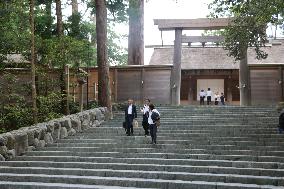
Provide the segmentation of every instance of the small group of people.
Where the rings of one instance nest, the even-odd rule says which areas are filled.
[[[143,116],[142,125],[145,132],[145,137],[149,135],[149,133],[150,133],[152,141],[152,145],[157,143],[157,132],[158,122],[160,118],[160,114],[153,104],[152,103],[151,104],[149,99],[146,99],[143,108],[140,109]],[[125,110],[125,123],[126,123],[125,127],[126,131],[126,135],[129,136],[133,135],[133,121],[137,119],[137,111],[132,99],[128,99],[128,105]]]
[[[207,105],[211,105],[212,99],[213,94],[210,88],[209,87],[206,93],[202,88],[199,94],[200,100],[200,105],[204,105],[205,103],[205,98],[207,98]],[[225,105],[225,98],[224,93],[220,93],[222,94],[220,96],[218,92],[216,92],[214,96],[214,101],[215,99],[214,104],[218,106],[220,101],[221,105]]]

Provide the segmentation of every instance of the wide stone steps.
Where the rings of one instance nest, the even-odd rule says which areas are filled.
[[[79,183],[90,184],[90,185],[96,183],[96,184],[116,186],[121,185],[128,187],[138,186],[145,187],[149,188],[150,187],[170,189],[171,188],[178,188],[182,189],[195,188],[222,189],[230,187],[231,188],[259,188],[259,185],[253,184],[245,184],[235,183],[229,182],[231,183],[219,182],[193,181],[173,180],[159,179],[153,178],[151,179],[122,177],[90,176],[65,175],[56,175],[34,174],[0,174],[1,178],[4,175],[7,181],[13,181],[16,177],[19,181],[32,182],[38,182],[43,179],[45,182],[56,183],[62,183],[60,182],[75,184]],[[281,187],[271,186],[267,186],[263,185],[262,188],[283,188]]]
[[[2,173],[3,172],[16,175],[17,174],[26,174],[27,171],[30,174],[34,174],[57,175],[76,175],[80,176],[82,175],[87,176],[110,177],[120,177],[137,178],[152,179],[175,180],[185,180],[198,181],[201,179],[210,182],[238,183],[246,176],[246,184],[262,183],[266,184],[270,183],[272,185],[283,185],[283,177],[259,176],[248,175],[228,174],[203,173],[174,172],[160,171],[151,171],[129,170],[120,170],[98,169],[88,169],[72,168],[68,168],[32,167],[28,168],[24,167],[14,167],[12,168],[8,167],[4,167],[0,169]]]
[[[57,183],[53,183],[35,182],[17,182],[13,181],[11,182],[7,181],[3,181],[1,182],[0,183],[0,188],[15,189],[13,188],[30,189],[58,189],[66,188],[79,189],[144,189],[146,188],[128,187],[108,186],[102,185],[92,185],[74,184]]]
[[[8,167],[37,167],[41,170],[41,167],[50,168],[50,167],[57,168],[70,168],[93,169],[97,169],[120,170],[132,170],[155,171],[180,172],[200,173],[227,174],[249,175],[260,176],[283,177],[283,169],[279,169],[275,168],[277,165],[271,168],[267,168],[247,167],[244,166],[240,167],[231,167],[219,166],[211,165],[213,166],[189,165],[167,165],[148,163],[150,164],[140,164],[118,163],[107,163],[85,162],[58,162],[36,161],[14,161],[11,163],[9,163],[5,166],[3,166],[4,169]]]
[[[249,155],[251,156],[243,155],[222,155],[202,154],[191,154],[187,156],[188,159],[166,159],[166,161],[162,158],[151,158],[139,157],[124,158],[104,157],[99,157],[69,156],[50,156],[52,155],[46,156],[29,156],[21,157],[17,158],[17,160],[26,161],[37,161],[35,160],[44,161],[81,161],[102,162],[129,162],[134,163],[141,162],[158,161],[162,159],[161,161],[166,162],[171,162],[183,164],[190,164],[192,160],[195,162],[196,159],[201,161],[206,160],[226,160],[237,161],[235,160],[242,161],[246,161],[265,162],[263,163],[270,162],[279,162],[284,163],[284,157],[270,156],[255,156]]]
[[[150,136],[145,137],[143,128],[141,128],[141,112],[138,116],[139,128],[134,128],[134,136],[125,136],[125,131],[122,127],[124,116],[123,112],[116,113],[114,119],[104,123],[100,127],[92,128],[68,138],[59,140],[56,144],[51,144],[44,148],[39,148],[35,151],[31,151],[10,161],[0,163],[0,189],[44,188],[100,188],[104,189],[145,188],[179,189],[252,189],[257,188],[284,189],[284,136],[277,133],[278,116],[273,108],[267,107],[207,106],[201,107],[197,106],[187,107],[163,107],[159,108],[161,115],[161,126],[158,130],[158,144],[154,145],[150,144]]]
[[[142,153],[144,152],[138,153],[127,153],[128,157],[139,157],[139,158],[143,157],[147,158],[148,157],[152,157],[156,158],[156,157],[169,159],[180,158],[184,159],[192,156],[199,155],[201,158],[204,154],[205,155],[209,154],[213,156],[215,155],[236,156],[278,156],[283,157],[284,155],[284,151],[269,151],[241,150],[217,150],[197,149],[190,149],[192,150],[188,150],[186,154],[178,153],[163,152],[157,153]],[[62,151],[56,150],[58,151],[38,151],[28,152],[27,155],[30,156],[45,156],[49,155],[54,156],[79,156],[104,157],[125,157],[125,153],[116,151],[108,152],[86,152],[66,151]]]

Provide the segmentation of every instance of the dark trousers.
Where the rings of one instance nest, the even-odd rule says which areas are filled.
[[[211,96],[207,96],[207,105],[211,104]]]
[[[148,117],[145,115],[143,115],[143,118],[142,125],[145,132],[145,135],[149,135],[149,130]]]
[[[156,143],[157,135],[156,136],[157,131],[157,127],[156,124],[151,124],[149,125],[150,129],[150,133],[152,140],[153,143]]]
[[[279,124],[278,129],[279,134],[282,134],[284,130],[284,125],[280,125]]]
[[[127,130],[126,134],[129,135],[130,135],[130,131],[133,135],[133,116],[131,115],[127,115],[126,120],[127,126]]]
[[[200,97],[200,105],[204,105],[204,98],[206,97]]]
[[[145,132],[145,135],[149,135],[149,124],[147,123],[141,123],[143,124],[143,128]]]

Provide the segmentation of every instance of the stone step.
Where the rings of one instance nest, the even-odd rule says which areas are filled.
[[[49,161],[51,162],[41,161],[7,161],[6,163],[0,162],[0,166],[7,167],[44,167],[51,168],[49,167],[58,168],[70,168],[93,169],[100,169],[123,170],[134,170],[153,171],[153,170],[157,171],[178,172],[199,173],[228,174],[249,175],[262,176],[283,177],[284,169],[282,168],[277,169],[277,165],[271,168],[260,168],[248,166],[234,167],[227,167],[212,165],[213,166],[183,165],[166,165],[149,163],[147,164],[139,164],[117,163],[107,163],[85,162],[57,162]]]
[[[199,142],[203,142],[211,144],[216,142],[223,141],[235,142],[237,143],[245,141],[255,142],[259,142],[259,144],[264,143],[262,144],[284,142],[284,138],[283,137],[278,139],[276,138],[260,138],[240,137],[213,137],[211,138],[201,138],[204,140],[199,140]],[[116,143],[125,143],[125,140],[121,140],[126,138],[125,137],[119,140],[110,138],[98,139],[99,138],[94,139],[90,139],[76,138],[73,135],[73,138],[63,139],[58,140],[58,143],[111,143],[109,142]],[[178,139],[164,139],[162,140],[160,136],[159,139],[159,143],[162,144],[166,144],[170,143],[171,144],[185,144],[195,142],[198,138]],[[129,140],[133,143],[141,143],[147,141],[148,136],[146,137],[136,137],[132,140],[127,138],[127,140]]]
[[[179,125],[204,125],[202,126],[209,125],[213,125],[211,126],[217,125],[232,124],[230,123],[234,122],[234,124],[251,126],[263,126],[270,125],[274,124],[274,125],[278,124],[278,119],[270,120],[258,120],[260,121],[252,120],[210,120],[206,120],[202,118],[194,120],[191,120],[190,118],[183,120],[174,119],[174,118],[167,120],[163,120],[165,119],[161,118],[161,122],[164,124]],[[119,124],[120,126],[124,121],[124,119],[120,119],[122,120],[117,120],[117,122],[111,124],[111,122],[109,125]],[[140,122],[143,120],[141,119],[142,120],[137,120]]]
[[[143,157],[147,158],[148,157],[160,158],[171,159],[179,158],[186,159],[192,156],[193,156],[197,155],[202,157],[204,155],[211,154],[209,155],[240,156],[277,156],[284,157],[284,150],[282,151],[266,151],[244,150],[217,150],[195,149],[190,149],[192,150],[187,150],[187,154],[177,153],[164,152],[156,153],[127,153],[127,157],[139,157],[139,158]],[[85,156],[100,157],[104,156],[113,157],[125,157],[126,155],[125,153],[116,151],[110,152],[86,152],[66,151],[30,151],[25,154],[25,155],[32,156],[45,156],[49,155],[54,156],[72,156],[70,155],[79,156]]]
[[[18,182],[12,181],[14,182],[4,181],[0,181],[0,188],[3,189],[61,189],[65,188],[80,189],[149,189],[151,188],[147,188],[127,187],[111,186],[97,185],[92,185],[74,184],[54,183],[34,182]]]
[[[162,132],[174,132],[178,133],[199,132],[217,132],[222,131],[241,132],[270,132],[275,130],[275,128],[264,127],[262,128],[256,128],[250,127],[250,128],[243,126],[230,127],[220,126],[214,126],[209,127],[203,126],[198,127],[196,126],[188,126],[188,128],[187,129],[183,129],[181,128],[177,129],[175,126],[174,130],[172,127],[168,126],[162,126],[164,127],[159,127],[159,131]],[[98,127],[94,129],[94,128],[88,130],[88,133],[92,132],[95,133],[115,133],[121,132],[123,131],[122,127],[113,127],[107,126],[109,127]],[[136,128],[135,129],[139,131],[143,131],[144,130],[140,124],[140,127]]]
[[[230,134],[226,133],[224,134],[220,133],[214,134],[216,133],[184,133],[186,134],[178,133],[171,133],[165,134],[161,133],[161,135],[158,130],[157,134],[157,138],[164,140],[168,139],[169,140],[175,139],[186,140],[191,139],[206,140],[214,137],[217,138],[231,137],[235,137],[236,136],[232,133]],[[277,138],[283,139],[283,135],[277,133],[273,134],[242,134],[243,137],[254,138],[260,139],[258,140],[261,141],[261,138],[271,139],[272,138],[279,139]],[[142,132],[138,133],[135,133],[135,128],[134,131],[134,136],[125,136],[125,134],[119,135],[109,135],[110,139],[111,138],[118,140],[121,140],[126,139],[132,141],[130,140],[135,140],[144,137]],[[72,138],[78,139],[82,139],[86,138],[93,139],[103,139],[107,137],[109,137],[106,135],[102,135],[104,134],[99,135],[91,134],[85,135],[85,133],[83,134],[79,134]]]
[[[149,160],[151,161],[152,158],[157,159],[165,159],[163,158],[154,158],[153,156],[149,157],[138,157],[137,155],[133,157],[127,156],[129,155],[122,157],[112,157],[106,156],[108,157],[102,156],[103,157],[88,156],[79,155],[79,154],[76,156],[67,156],[69,155],[61,156],[54,156],[50,155],[46,156],[29,156],[27,155],[18,157],[14,160],[25,161],[78,161],[82,161],[103,162],[111,162],[115,160],[114,162],[120,162],[120,161],[123,157],[127,162],[132,162],[133,159],[144,160],[147,162]],[[284,157],[272,156],[264,156],[242,155],[225,155],[203,154],[190,154],[188,155],[187,155],[186,159],[177,158],[173,159],[173,158],[169,159],[167,159],[171,161],[175,160],[180,163],[187,164],[187,160],[220,160],[239,161],[243,161],[264,162],[275,162],[284,163]]]
[[[70,156],[66,157],[58,156],[37,156],[39,157],[31,156],[22,156],[15,159],[21,161],[43,161],[66,162],[83,162],[106,163],[118,163],[141,164],[149,164],[150,162],[154,164],[165,165],[181,165],[204,166],[211,166],[216,165],[214,166],[231,167],[245,167],[247,166],[255,168],[265,168],[272,169],[276,167],[279,168],[284,168],[284,163],[269,161],[271,160],[261,162],[253,161],[242,161],[238,160],[234,160],[208,159],[210,160],[204,159],[175,159],[153,158],[127,158],[127,156],[124,158],[102,157],[89,157],[73,156],[75,157]]]
[[[272,185],[276,186],[280,186],[284,185],[283,177],[259,176],[246,175],[228,174],[197,173],[177,172],[155,171],[151,171],[129,170],[121,170],[99,169],[89,169],[67,168],[56,168],[34,167],[27,168],[25,167],[0,167],[0,171],[3,173],[14,174],[33,174],[56,175],[88,176],[111,177],[120,177],[152,179],[174,180],[191,181],[199,181],[202,179],[203,181],[212,182],[234,183],[251,184]]]
[[[111,148],[111,147],[106,148],[98,147],[48,147],[44,149],[47,151],[57,151],[55,150],[62,151],[68,151],[89,152],[106,152],[117,151],[127,153],[138,153],[145,152],[150,153],[157,152],[162,153],[166,152],[177,153],[182,153],[182,154],[191,152],[193,149],[212,150],[217,150],[215,151],[222,150],[241,150],[262,151],[283,151],[283,147],[276,146],[275,148],[274,146],[268,147],[256,147],[254,146],[246,147],[239,146],[232,148],[232,146],[221,146],[223,145],[217,146],[205,146],[185,149],[181,148],[176,149],[175,146],[172,148],[160,148],[160,147],[156,145],[156,147],[151,147],[150,145],[147,147],[142,148],[136,147],[129,147],[129,148],[121,146],[122,147],[115,147]]]
[[[262,142],[242,141],[238,141],[240,142],[234,141],[235,142],[227,141],[219,141],[215,142],[211,141],[196,141],[192,140],[192,141],[180,143],[167,142],[163,141],[161,144],[159,140],[159,142],[156,146],[156,148],[170,148],[168,149],[176,148],[180,149],[199,148],[206,148],[207,150],[207,146],[212,147],[217,146],[219,147],[220,145],[225,146],[263,146],[264,149],[268,146],[284,146],[284,142]],[[93,143],[60,143],[50,144],[49,147],[97,147],[106,148],[110,147],[115,148],[123,147],[128,148],[134,148],[132,147],[142,148],[149,147],[149,144],[141,143],[135,142],[137,143],[130,143],[126,144],[123,142],[117,141],[119,142]]]
[[[232,145],[241,146],[246,145],[250,146],[254,145],[258,146],[262,145],[263,146],[272,146],[283,145],[284,147],[284,142],[276,141],[277,142],[265,141],[244,140],[238,140],[240,141],[234,140],[220,140],[222,139],[216,140],[202,140],[198,141],[190,139],[188,140],[159,140],[159,144],[162,145],[181,145],[182,147],[195,144],[204,145]],[[100,141],[85,142],[83,141],[78,140],[75,142],[59,142],[55,144],[49,145],[50,146],[56,146],[65,147],[70,146],[74,147],[78,146],[85,147],[90,147],[96,145],[102,145],[107,144],[112,145],[116,144],[117,145],[124,145],[125,141],[121,140],[117,141],[113,140],[104,142]],[[133,145],[138,144],[145,145],[145,143],[141,143],[145,141],[146,140],[136,140],[132,142]]]
[[[75,184],[87,184],[104,185],[115,186],[138,187],[147,187],[145,188],[151,187],[167,189],[174,188],[180,189],[197,188],[219,189],[230,188],[244,188],[248,188],[252,189],[256,188],[260,188],[260,185],[254,184],[229,183],[219,182],[194,181],[169,180],[157,179],[132,178],[118,177],[111,177],[89,176],[65,175],[56,175],[34,174],[16,174],[0,173],[0,178],[5,177],[5,181],[37,182],[54,183],[62,183],[60,182]],[[263,185],[262,188],[281,188],[281,186],[279,187],[271,185]]]
[[[219,129],[213,130],[190,130],[186,131],[174,130],[165,130],[161,128],[158,128],[159,135],[189,135],[196,134],[196,135],[200,134],[205,135],[205,134],[210,135],[216,134],[229,135],[235,135],[252,134],[256,135],[257,134],[264,134],[269,135],[274,134],[279,134],[277,133],[276,133],[276,129],[266,130],[255,130],[257,131],[251,130],[247,130],[249,131],[243,130],[228,130],[230,129],[223,130]],[[117,131],[104,131],[96,132],[95,130],[93,131],[89,130],[88,134],[92,133],[93,135],[97,135],[101,136],[104,135],[111,136],[116,135],[116,136],[125,134],[125,130],[121,128]],[[144,129],[140,128],[134,128],[136,135],[144,135]]]
[[[233,125],[225,127],[223,123],[221,124],[210,125],[202,124],[197,124],[191,125],[193,124],[172,123],[166,123],[162,122],[161,125],[160,129],[175,130],[197,129],[211,129],[211,130],[220,128],[227,129],[253,129],[260,130],[264,129],[265,130],[270,130],[268,129],[274,130],[276,129],[278,125],[274,123],[273,124],[253,125],[244,124],[242,125]],[[122,122],[120,123],[104,125],[101,125],[101,127],[120,128],[122,128]],[[138,123],[140,128],[141,128],[141,120],[140,125],[138,121]]]

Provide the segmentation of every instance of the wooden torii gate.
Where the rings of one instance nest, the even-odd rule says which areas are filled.
[[[197,19],[154,19],[154,24],[158,26],[159,31],[164,31],[175,30],[174,52],[173,63],[173,68],[171,74],[171,80],[170,84],[171,90],[171,105],[180,105],[180,99],[181,77],[181,63],[182,43],[201,42],[217,42],[223,39],[215,36],[208,36],[203,38],[195,36],[182,36],[182,30],[216,30],[223,29],[228,26],[231,20],[230,18],[201,18]],[[250,105],[250,94],[249,69],[247,63],[247,53],[245,53],[245,58],[240,61],[239,75],[240,97],[240,105]]]

